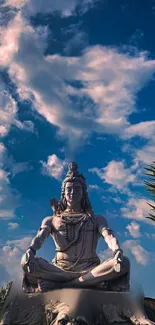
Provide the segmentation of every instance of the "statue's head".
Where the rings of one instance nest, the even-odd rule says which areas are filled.
[[[82,174],[79,173],[77,164],[75,162],[71,162],[69,165],[68,172],[62,184],[61,200],[60,201],[61,210],[66,210],[67,206],[71,206],[74,204],[75,206],[80,204],[80,208],[84,211],[88,211],[92,210],[91,204],[88,197],[87,187],[86,184],[85,179]]]

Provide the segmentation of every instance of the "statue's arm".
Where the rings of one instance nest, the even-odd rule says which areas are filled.
[[[39,250],[44,242],[49,236],[52,231],[52,217],[45,217],[47,218],[43,219],[41,226],[38,231],[37,234],[32,240],[30,247],[29,248],[33,251],[34,255],[38,249]]]
[[[109,228],[108,223],[105,217],[101,216],[97,216],[97,226],[99,234],[103,237],[109,248],[113,251],[114,255],[119,251],[122,251],[120,247],[119,243],[114,234],[112,230]]]

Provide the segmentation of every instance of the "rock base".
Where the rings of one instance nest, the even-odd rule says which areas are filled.
[[[62,289],[48,292],[29,295],[24,294],[21,290],[17,289],[15,283],[11,288],[1,311],[1,320],[0,325],[52,325],[95,325],[118,324],[150,324],[148,325],[155,324],[148,319],[141,305],[130,293],[110,292],[105,292],[88,289]]]

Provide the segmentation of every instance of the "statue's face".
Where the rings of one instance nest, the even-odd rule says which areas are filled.
[[[67,182],[65,188],[65,197],[68,205],[72,205],[73,204],[75,205],[80,203],[82,198],[83,192],[82,187],[80,183],[81,182]]]

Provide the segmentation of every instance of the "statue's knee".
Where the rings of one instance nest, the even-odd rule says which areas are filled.
[[[27,254],[24,254],[21,259],[21,264],[23,271],[27,273],[28,269],[28,263]]]
[[[130,261],[128,257],[124,256],[123,260],[123,264],[124,268],[126,271],[126,272],[130,272]]]

